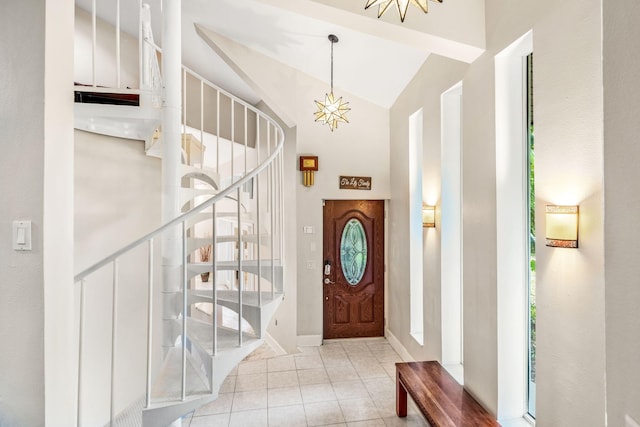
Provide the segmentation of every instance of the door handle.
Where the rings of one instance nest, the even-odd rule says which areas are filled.
[[[329,284],[334,284],[336,283],[332,281],[328,278],[325,278],[324,280],[324,284],[328,285]]]

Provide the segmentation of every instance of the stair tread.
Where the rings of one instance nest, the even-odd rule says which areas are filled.
[[[238,290],[217,290],[217,300],[220,302],[237,303],[238,294]],[[243,291],[242,295],[243,297],[243,306],[261,307],[258,303],[258,291]],[[273,294],[271,291],[260,291],[262,304],[263,306],[276,300],[283,294],[277,292]],[[205,298],[211,301],[212,299],[211,290],[201,289],[189,290],[190,294],[195,295],[201,298]]]
[[[213,354],[212,338],[212,327],[211,323],[189,317],[187,321],[187,334],[193,339],[197,340],[200,346],[206,350],[209,354]],[[220,327],[217,330],[218,347],[217,345],[218,354],[213,358],[223,356],[225,352],[235,351],[238,347],[238,331]],[[246,345],[260,340],[260,339],[243,331],[243,343]]]

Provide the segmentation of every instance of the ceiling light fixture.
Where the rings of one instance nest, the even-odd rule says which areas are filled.
[[[314,101],[319,110],[315,112],[315,121],[319,121],[323,124],[328,124],[332,132],[337,127],[338,123],[340,121],[347,123],[346,113],[351,110],[348,106],[348,102],[343,102],[342,97],[336,100],[333,91],[333,45],[339,41],[338,37],[332,34],[327,37],[331,43],[331,89],[330,93],[326,94],[324,102],[318,101]]]
[[[428,13],[428,9],[427,0],[368,0],[365,6],[365,10],[372,6],[378,5],[378,18],[380,18],[386,11],[392,3],[396,4],[398,11],[400,15],[401,22],[404,22],[408,7],[411,2],[416,6],[420,8],[424,13]],[[442,3],[443,0],[431,0]]]

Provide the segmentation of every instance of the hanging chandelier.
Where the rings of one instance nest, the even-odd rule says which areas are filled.
[[[339,120],[340,121],[347,123],[346,113],[351,110],[348,106],[348,102],[344,102],[341,97],[336,99],[333,92],[333,45],[339,41],[338,37],[332,34],[327,37],[331,43],[331,89],[329,93],[325,95],[324,102],[315,100],[315,103],[319,110],[314,113],[315,117],[315,121],[330,125],[329,126],[331,131],[337,128]]]
[[[365,10],[372,6],[378,5],[378,18],[380,18],[386,11],[392,3],[396,4],[398,11],[400,15],[401,22],[404,22],[408,7],[411,2],[416,6],[420,8],[424,13],[428,13],[428,9],[427,0],[368,0],[365,6]],[[442,3],[443,0],[431,0]]]

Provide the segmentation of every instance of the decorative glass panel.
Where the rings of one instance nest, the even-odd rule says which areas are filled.
[[[348,221],[343,230],[340,247],[340,253],[342,269],[344,276],[350,285],[354,286],[358,284],[362,278],[364,274],[367,262],[367,243],[365,231],[363,225],[358,219],[353,218]]]

